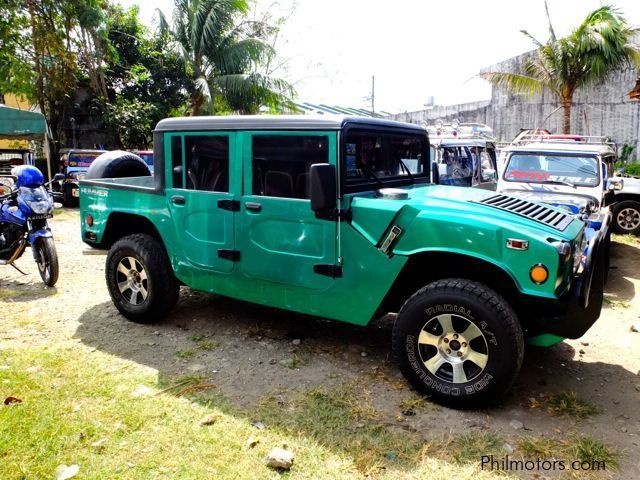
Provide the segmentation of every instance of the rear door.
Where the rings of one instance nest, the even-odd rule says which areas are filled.
[[[165,135],[165,149],[168,167],[167,184],[172,186],[166,190],[182,262],[198,267],[220,272],[230,272],[234,267],[234,195],[229,187],[239,181],[233,176],[238,174],[230,168],[230,157],[235,151],[236,134],[232,132],[203,132],[201,133],[169,133]]]
[[[237,248],[241,254],[240,267],[245,276],[284,285],[291,285],[320,291],[330,286],[335,279],[326,274],[336,264],[336,244],[337,222],[316,218],[310,206],[308,181],[310,166],[317,163],[327,163],[336,164],[336,132],[279,131],[275,132],[243,132],[243,192],[236,228]]]

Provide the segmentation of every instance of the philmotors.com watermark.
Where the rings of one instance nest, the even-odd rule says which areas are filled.
[[[534,459],[511,458],[507,455],[503,457],[494,457],[494,455],[483,455],[481,458],[481,470],[498,471],[563,471],[567,470],[580,471],[602,471],[606,470],[606,463],[602,461],[571,460],[543,459],[538,458]]]

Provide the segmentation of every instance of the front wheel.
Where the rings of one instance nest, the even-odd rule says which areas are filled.
[[[33,245],[34,255],[42,281],[49,287],[53,287],[57,282],[59,271],[58,259],[53,238],[49,237],[38,237]]]
[[[118,240],[110,249],[106,262],[106,279],[109,292],[115,306],[127,319],[140,323],[150,323],[158,320],[172,310],[177,302],[179,294],[179,284],[173,273],[169,259],[165,250],[161,243],[151,236],[142,234],[134,234]]]
[[[636,235],[640,234],[640,202],[632,200],[625,200],[615,205],[613,216],[613,227],[616,232],[622,234],[631,234]]]
[[[416,389],[428,395],[438,402],[453,408],[477,408],[494,402],[511,387],[519,371],[524,353],[524,342],[522,330],[513,310],[499,294],[478,282],[462,279],[445,279],[430,284],[424,287],[407,300],[400,311],[393,329],[393,352],[403,374]]]

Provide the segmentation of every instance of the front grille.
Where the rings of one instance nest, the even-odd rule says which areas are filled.
[[[29,216],[29,220],[42,220],[50,218],[54,217],[53,216],[50,212],[49,214],[37,214],[31,215]]]
[[[535,203],[514,197],[503,195],[495,195],[474,203],[478,203],[490,206],[495,208],[513,213],[549,226],[560,231],[564,231],[574,219],[572,215],[564,213],[543,204]]]

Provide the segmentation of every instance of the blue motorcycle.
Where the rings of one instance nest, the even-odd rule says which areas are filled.
[[[58,260],[52,233],[48,225],[48,218],[52,217],[52,213],[54,206],[53,197],[46,187],[52,183],[45,184],[43,174],[36,167],[25,165],[12,168],[11,179],[13,184],[9,186],[9,192],[0,196],[0,265],[11,265],[19,271],[24,274],[14,263],[24,252],[27,246],[30,246],[42,280],[48,286],[54,286],[58,278],[59,269]],[[59,181],[62,174],[57,174],[52,181]]]

